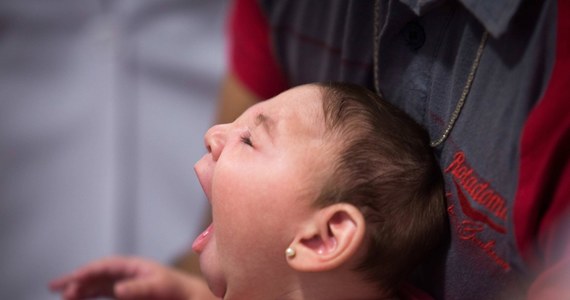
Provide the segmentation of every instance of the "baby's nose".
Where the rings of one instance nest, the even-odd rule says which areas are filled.
[[[221,125],[216,125],[210,128],[207,132],[205,136],[205,145],[208,152],[211,153],[214,161],[217,161],[222,151],[225,144],[226,136],[225,131],[226,123]]]

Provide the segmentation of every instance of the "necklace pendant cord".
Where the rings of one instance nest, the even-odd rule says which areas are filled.
[[[454,126],[464,106],[467,97],[469,93],[477,70],[480,62],[481,57],[489,35],[487,31],[484,31],[477,51],[476,56],[473,62],[464,87],[459,100],[458,101],[454,110],[451,115],[450,119],[443,133],[440,138],[430,143],[431,147],[435,148],[442,144],[446,140]]]
[[[477,70],[489,35],[488,31],[484,31],[481,38],[477,52],[460,97],[441,136],[437,139],[430,142],[430,146],[434,148],[442,144],[449,136],[464,106],[467,97],[469,93]],[[376,93],[380,96],[382,96],[379,81],[379,57],[378,57],[380,38],[380,1],[376,0],[374,4],[374,26],[373,30],[374,34],[373,43],[373,64],[374,86]]]

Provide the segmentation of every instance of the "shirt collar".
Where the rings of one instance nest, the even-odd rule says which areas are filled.
[[[493,37],[498,37],[506,31],[522,0],[458,0],[486,29]],[[444,0],[399,0],[408,6],[416,15],[423,15],[432,8],[446,1]]]

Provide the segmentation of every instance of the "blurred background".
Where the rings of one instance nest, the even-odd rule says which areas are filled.
[[[59,298],[46,289],[50,280],[94,259],[116,254],[136,254],[167,263],[186,250],[199,232],[206,202],[193,170],[193,164],[204,154],[203,135],[213,122],[219,83],[225,67],[224,33],[227,0],[62,0],[54,1],[32,0],[1,0],[0,5],[0,299],[38,300]]]

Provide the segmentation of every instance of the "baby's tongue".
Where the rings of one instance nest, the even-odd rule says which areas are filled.
[[[210,224],[201,234],[197,236],[192,245],[192,247],[193,251],[199,254],[203,251],[210,238],[214,231],[213,224]]]

